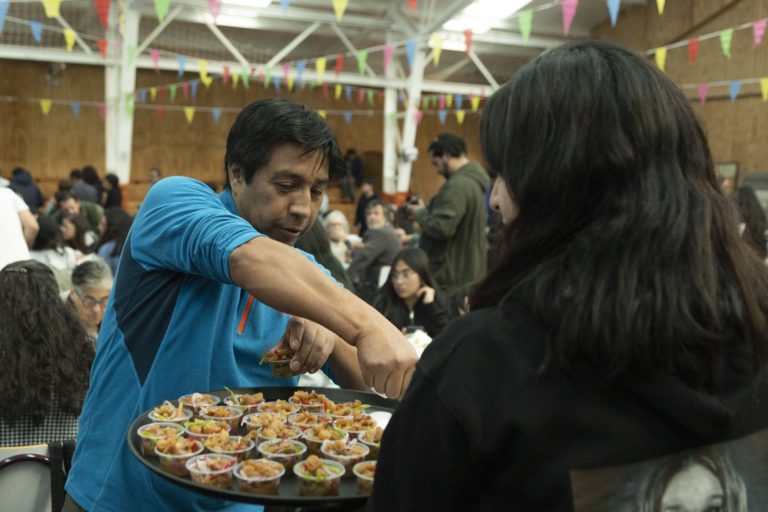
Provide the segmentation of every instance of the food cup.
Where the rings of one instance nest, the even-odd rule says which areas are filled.
[[[371,494],[373,487],[376,464],[376,461],[366,461],[355,464],[353,467],[353,474],[357,477],[358,491],[359,494]]]
[[[188,422],[184,424],[186,434],[188,438],[198,440],[204,443],[210,435],[220,433],[222,430],[231,431],[231,425],[227,422],[212,420],[198,420],[196,421]]]
[[[258,405],[257,410],[263,413],[276,413],[288,416],[299,412],[300,408],[299,406],[283,400],[277,400],[270,402],[265,402]]]
[[[294,372],[291,370],[290,365],[291,359],[280,359],[282,360],[267,361],[270,367],[271,371],[273,377],[280,378],[288,378],[293,376]]]
[[[155,448],[158,440],[166,438],[173,435],[178,436],[184,432],[184,428],[177,423],[167,422],[156,422],[141,426],[137,429],[137,433],[141,439],[141,445],[142,453],[145,457],[152,458],[156,458]],[[172,434],[169,430],[173,430]]]
[[[295,440],[274,440],[261,443],[258,447],[259,453],[266,459],[281,463],[287,470],[303,458],[308,448],[302,442]],[[278,451],[274,451],[277,447]]]
[[[302,434],[302,440],[308,447],[309,454],[313,454],[322,457],[320,449],[324,441],[329,439],[327,438],[322,438],[318,437],[315,428],[306,429]],[[333,433],[331,440],[347,440],[349,436],[347,432],[340,429],[336,429],[335,427],[328,427]]]
[[[277,413],[266,413],[258,412],[249,414],[243,417],[241,421],[241,424],[245,425],[247,433],[259,429],[275,420],[280,420],[283,424],[287,423],[287,416]]]
[[[237,430],[244,412],[237,407],[231,406],[210,406],[212,407],[202,408],[199,413],[199,417],[204,420],[211,420],[225,422],[229,424],[232,430]]]
[[[186,467],[186,462],[191,458],[202,453],[204,449],[203,444],[198,441],[194,442],[195,449],[189,452],[178,454],[168,454],[160,452],[156,445],[155,449],[155,453],[158,457],[161,468],[167,472],[177,476],[189,476],[189,472]]]
[[[288,422],[295,427],[304,430],[314,427],[326,424],[331,424],[332,419],[329,415],[311,413],[307,411],[304,411],[288,416]]]
[[[248,414],[257,412],[257,408],[259,404],[264,402],[263,395],[264,394],[258,393],[255,395],[262,395],[261,400],[254,400],[254,395],[235,394],[234,397],[229,396],[224,399],[224,403],[229,406],[237,407],[242,410],[244,414]]]
[[[345,469],[344,477],[353,477],[353,465],[365,460],[369,453],[369,447],[355,440],[341,441],[348,453],[341,453],[333,448],[339,441],[324,441],[320,450],[323,457],[327,459],[335,461],[343,465]]]
[[[281,478],[285,472],[285,468],[281,463],[265,459],[249,459],[237,465],[234,470],[234,474],[239,484],[239,490],[250,494],[273,495],[278,495]],[[257,473],[251,476],[247,474],[249,466],[260,469]]]
[[[302,431],[296,427],[290,426],[286,426],[279,432],[278,432],[276,437],[272,437],[264,433],[266,427],[259,428],[257,431],[257,439],[258,443],[266,442],[277,439],[287,439],[292,440],[299,439],[302,435]]]
[[[378,456],[379,451],[381,442],[381,427],[377,427],[374,429],[370,429],[363,433],[358,436],[358,440],[369,448],[369,455],[367,456],[367,460],[376,460]],[[378,442],[374,440],[377,433],[379,434],[379,440]]]
[[[217,445],[213,445],[209,443],[204,446],[211,453],[228,455],[235,458],[239,461],[246,460],[255,446],[254,441],[243,436],[230,436],[227,442],[238,446],[237,448],[233,449]]]
[[[298,478],[300,496],[333,496],[338,494],[341,478],[344,473],[344,467],[337,462],[331,460],[319,459],[323,467],[323,472],[322,476],[318,476],[307,471],[306,466],[310,463],[311,459],[297,463],[293,467],[293,472]]]
[[[232,472],[237,460],[233,457],[221,454],[203,454],[192,457],[186,462],[185,466],[193,481],[205,485],[222,489],[229,489],[232,479]]]
[[[198,416],[202,408],[214,406],[220,403],[221,399],[215,395],[196,393],[191,393],[180,397],[179,400],[184,406],[192,410],[194,415]]]
[[[149,419],[155,422],[167,422],[183,424],[191,419],[193,415],[193,411],[191,409],[182,406],[180,412],[177,406],[173,408],[174,412],[173,415],[163,414],[158,412],[159,407],[154,409],[148,413]]]

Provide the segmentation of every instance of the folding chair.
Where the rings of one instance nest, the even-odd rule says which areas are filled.
[[[0,504],[2,509],[17,512],[59,512],[62,507],[65,494],[64,485],[74,449],[74,440],[47,444],[13,447],[0,447]]]

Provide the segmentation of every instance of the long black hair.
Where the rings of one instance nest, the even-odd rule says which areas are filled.
[[[114,240],[115,244],[111,252],[110,256],[119,256],[121,252],[134,219],[126,212],[118,207],[113,207],[105,209],[104,214],[106,221],[106,229],[103,236],[99,239],[98,243],[97,250],[107,243]]]
[[[41,214],[38,219],[39,230],[33,245],[32,250],[36,251],[53,250],[60,254],[64,252],[64,243],[59,225],[50,217]]]
[[[10,263],[0,271],[0,340],[3,368],[0,374],[0,397],[6,397],[0,412],[0,418],[11,425],[21,416],[30,415],[38,425],[48,413],[52,394],[57,394],[63,411],[78,415],[81,409],[88,382],[90,368],[94,355],[94,349],[76,312],[60,299],[58,285],[51,269],[42,263],[27,260]]]
[[[90,223],[84,215],[79,214],[62,217],[62,222],[66,219],[73,223],[76,230],[74,239],[65,241],[66,244],[84,254],[88,254],[94,251],[94,245],[89,245],[86,241],[86,235],[88,231],[92,231]]]
[[[480,126],[483,154],[494,170],[499,172],[520,212],[505,229],[506,238],[498,262],[471,296],[471,308],[494,307],[509,297],[521,297],[551,331],[546,367],[572,368],[576,361],[588,360],[608,378],[630,371],[673,371],[702,386],[714,371],[713,354],[735,341],[751,349],[755,366],[765,366],[768,343],[768,272],[763,264],[739,237],[734,206],[719,190],[706,138],[687,101],[677,86],[641,56],[606,42],[586,42],[562,46],[531,61],[487,101]]]
[[[400,328],[408,324],[409,312],[404,300],[398,296],[392,283],[392,275],[397,264],[402,261],[418,274],[423,284],[436,290],[436,301],[439,293],[439,287],[430,269],[430,264],[428,256],[423,250],[415,248],[408,248],[397,253],[392,262],[391,269],[386,281],[378,291],[372,302],[373,306],[394,325]]]

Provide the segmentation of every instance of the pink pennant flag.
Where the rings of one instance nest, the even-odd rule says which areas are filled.
[[[106,105],[104,102],[100,102],[99,104],[98,102],[98,110],[100,119],[103,120],[105,119],[106,111]]]
[[[365,98],[365,89],[363,88],[359,88],[358,91],[358,103],[361,104],[362,104]]]
[[[230,68],[228,65],[224,65],[223,68],[223,79],[222,81],[223,85],[227,85],[229,83],[231,74]]]
[[[754,45],[756,46],[761,44],[764,33],[766,27],[766,23],[768,23],[768,19],[764,19],[754,23],[753,27]]]
[[[408,4],[411,9],[415,11],[417,8],[417,0],[408,0]]]
[[[384,70],[386,72],[388,68],[392,58],[393,54],[393,47],[390,45],[385,45],[383,52],[383,56]]]
[[[155,49],[151,49],[150,52],[150,56],[156,73],[159,73],[160,70],[159,65],[160,57],[160,53],[159,51]]]
[[[287,83],[289,79],[289,71],[290,67],[288,63],[284,63],[283,62],[282,67],[284,78],[284,79]]]
[[[189,95],[189,89],[190,87],[189,82],[183,82],[181,85],[182,91],[185,99],[188,99]]]
[[[207,1],[210,12],[214,19],[214,22],[218,18],[221,8],[222,4],[222,0],[209,0]]]
[[[470,54],[472,46],[472,41],[473,33],[471,29],[466,29],[468,30],[464,30],[463,34],[464,36],[466,49],[465,52],[468,56]]]
[[[701,104],[705,103],[707,98],[709,87],[708,83],[703,83],[698,86],[698,96]]]
[[[578,0],[562,0],[562,15],[563,31],[564,35],[568,35],[570,30],[571,25],[577,9],[578,5]]]
[[[420,110],[418,110],[414,112],[414,117],[417,125],[421,123],[423,116],[423,112]]]
[[[440,95],[438,99],[438,107],[440,110],[444,110],[446,106],[446,99],[445,95]]]

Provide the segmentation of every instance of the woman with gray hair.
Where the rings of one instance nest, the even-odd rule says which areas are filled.
[[[90,337],[96,340],[113,283],[113,278],[111,270],[107,264],[101,259],[94,259],[82,263],[75,268],[72,274],[72,288],[68,296],[68,300],[76,310]]]

